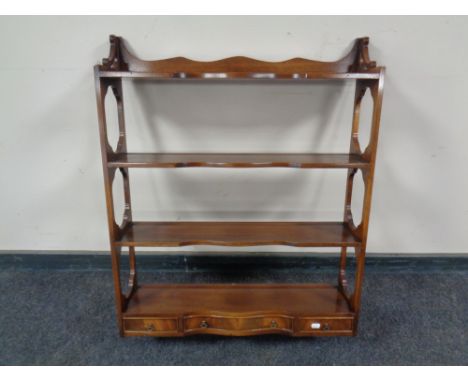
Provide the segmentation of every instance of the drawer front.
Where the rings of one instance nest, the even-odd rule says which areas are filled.
[[[239,317],[209,316],[188,316],[184,318],[184,331],[187,333],[204,333],[213,333],[230,332],[229,334],[234,335],[238,334],[247,335],[250,333],[254,334],[260,331],[271,332],[279,331],[280,332],[292,332],[292,318],[287,316],[261,316]]]
[[[322,318],[324,317],[318,318],[309,317],[307,318],[302,318],[298,319],[297,330],[298,333],[307,334],[327,335],[327,333],[332,334],[336,332],[348,332],[352,333],[353,329],[353,318],[347,317],[339,318],[341,317]]]
[[[143,332],[149,335],[156,335],[164,333],[168,333],[177,332],[178,327],[176,318],[124,318],[124,327],[126,331],[135,332]]]

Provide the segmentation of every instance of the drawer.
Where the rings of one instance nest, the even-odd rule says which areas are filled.
[[[282,331],[292,332],[292,318],[287,316],[261,316],[239,317],[211,316],[186,316],[184,319],[184,330],[186,333],[193,332],[201,333],[205,332],[209,333],[224,332],[231,332],[231,335],[255,333],[261,331],[269,332]]]
[[[314,333],[326,335],[327,332],[333,333],[334,332],[340,332],[347,331],[352,332],[353,328],[353,318],[349,317],[335,317],[325,318],[321,317],[319,318],[310,317],[306,318],[299,318],[297,326],[297,332],[302,333],[308,333],[312,334]]]
[[[167,332],[177,332],[178,327],[176,318],[124,318],[124,327],[126,331],[137,332],[144,332],[149,335]]]

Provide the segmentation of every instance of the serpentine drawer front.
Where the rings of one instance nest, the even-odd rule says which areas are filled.
[[[297,336],[323,336],[340,334],[345,335],[351,335],[353,330],[353,317],[334,317],[326,318],[304,317],[296,318],[284,315],[248,316],[233,317],[227,316],[190,315],[182,317],[141,318],[125,317],[124,322],[125,331],[127,335],[170,336],[180,336],[186,334],[201,334],[244,335],[249,335],[273,333],[279,333]]]
[[[209,333],[232,332],[231,335],[240,334],[245,335],[250,333],[254,334],[260,332],[284,332],[291,333],[293,320],[291,317],[274,315],[276,316],[261,316],[239,317],[209,316],[186,316],[184,319],[184,333]]]

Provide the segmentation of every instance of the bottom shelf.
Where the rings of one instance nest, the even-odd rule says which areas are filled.
[[[336,287],[326,284],[154,284],[140,286],[132,296],[123,315],[123,333],[127,336],[181,336],[193,334],[213,334],[235,336],[242,336],[264,334],[284,334],[294,336],[330,336],[341,335],[348,336],[354,334],[355,316],[341,292]]]

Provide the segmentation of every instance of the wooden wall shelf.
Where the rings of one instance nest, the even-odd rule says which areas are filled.
[[[367,38],[357,39],[344,57],[334,62],[324,62],[298,58],[280,62],[267,62],[239,56],[211,62],[195,61],[181,57],[151,61],[141,60],[131,53],[120,37],[110,36],[110,56],[94,67],[99,127],[117,315],[120,334],[126,336],[180,336],[196,334],[213,334],[235,336],[266,334],[283,334],[293,336],[309,336],[356,335],[360,308],[361,293],[383,91],[384,68],[369,59]],[[356,87],[349,153],[296,153],[131,153],[127,151],[122,82],[123,78],[168,81],[282,81],[303,83],[313,80],[355,80]],[[129,168],[160,168],[173,169],[182,167],[247,168],[280,167],[306,169],[346,169],[347,173],[343,220],[338,222],[148,222],[134,221],[132,215]],[[282,245],[302,247],[339,247],[341,251],[336,285],[320,284],[167,284],[138,285],[135,247],[173,247],[187,245],[255,246],[260,245]],[[359,140],[359,122],[361,101],[366,92],[370,92],[373,102],[370,140],[368,146],[362,150]],[[110,89],[117,103],[119,127],[119,139],[115,150],[109,145],[104,100]],[[116,221],[112,185],[117,169],[123,176],[125,204],[123,222],[119,227]],[[362,176],[365,188],[362,214],[359,224],[355,224],[351,209],[354,176],[359,172]],[[129,247],[130,276],[127,295],[122,292],[120,262],[122,247]],[[347,248],[354,248],[356,259],[355,283],[351,291],[346,276]]]

